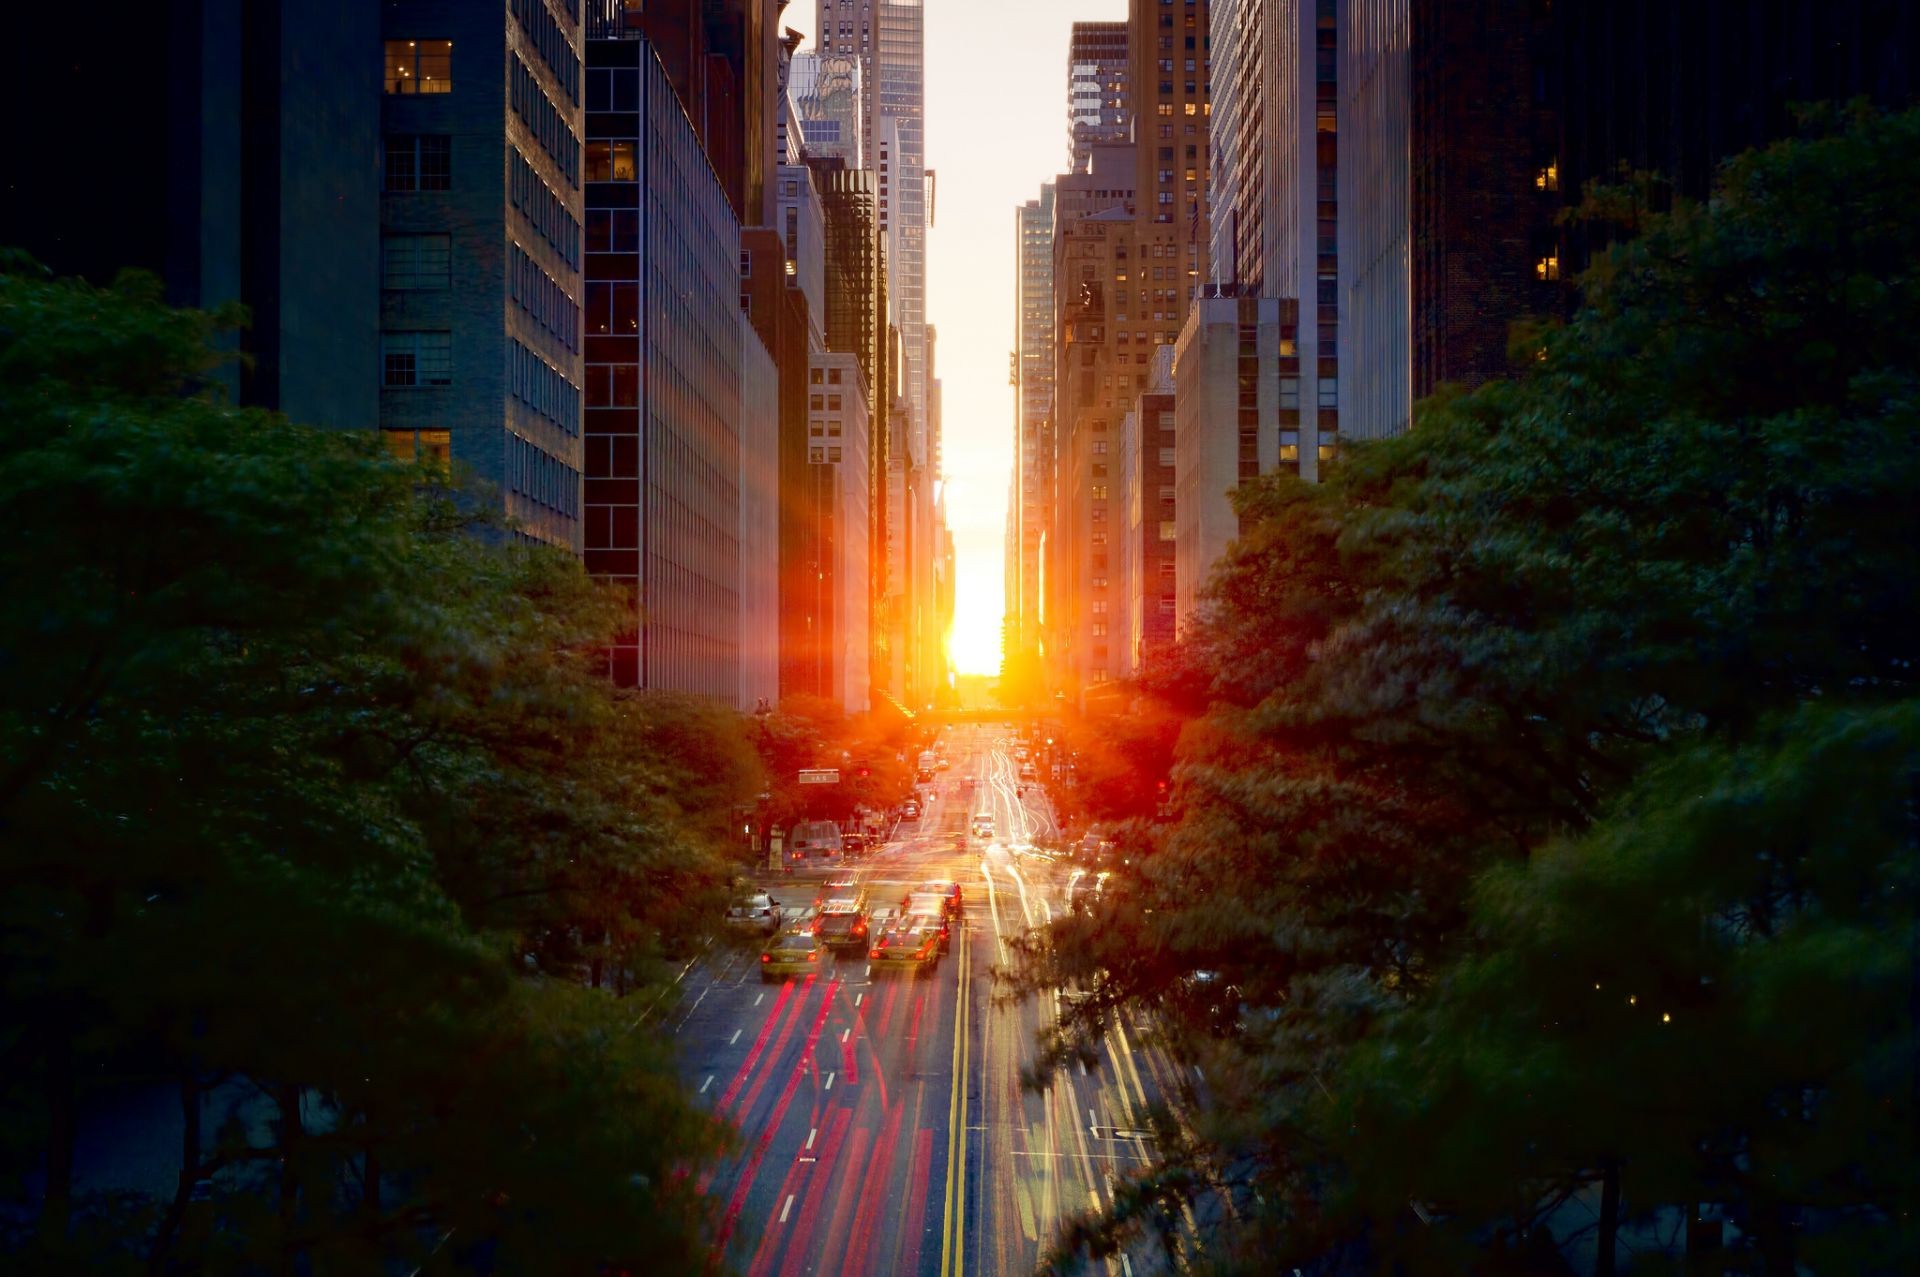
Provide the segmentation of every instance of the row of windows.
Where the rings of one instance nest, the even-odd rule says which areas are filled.
[[[578,351],[580,311],[574,301],[556,281],[516,243],[512,245],[509,266],[510,295],[529,315],[557,337],[569,350]]]
[[[513,339],[510,343],[510,388],[515,397],[571,435],[578,435],[581,410],[580,392],[560,372],[518,341]]]
[[[449,135],[390,134],[384,138],[383,185],[388,193],[406,193],[448,191],[451,186],[451,139]]]
[[[581,67],[579,59],[563,30],[547,8],[544,0],[513,0],[512,8],[517,21],[533,43],[539,54],[559,82],[571,105],[579,105]]]
[[[557,250],[570,266],[580,266],[581,229],[563,201],[548,187],[523,154],[513,148],[509,184],[510,198],[514,207],[527,216],[531,225]]]
[[[581,144],[560,112],[548,98],[544,90],[524,62],[514,53],[510,70],[510,100],[513,110],[534,134],[540,144],[555,161],[570,184],[577,187],[580,180]]]
[[[568,517],[579,517],[580,489],[579,472],[520,436],[509,432],[507,440],[506,477],[509,489]]]
[[[450,286],[450,238],[447,233],[433,234],[391,234],[382,236],[382,285],[383,289],[412,291],[445,290]]]

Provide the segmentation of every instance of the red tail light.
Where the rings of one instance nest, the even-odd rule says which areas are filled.
[[[817,951],[811,951],[806,955],[809,962],[817,960]]]
[[[879,958],[881,955],[881,946],[876,946],[871,949],[869,954],[870,958]]]
[[[852,932],[855,936],[864,936],[867,932],[866,924],[862,922],[856,922],[853,927]]]
[[[767,963],[771,961],[771,955],[763,952],[761,956],[761,960],[763,963]]]

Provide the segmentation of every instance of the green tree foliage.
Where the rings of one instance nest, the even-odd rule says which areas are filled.
[[[1025,952],[1022,982],[1083,987],[1049,1057],[1057,1064],[1122,1004],[1154,1004],[1176,1049],[1204,1061],[1211,1087],[1192,1142],[1125,1200],[1154,1202],[1154,1184],[1210,1183],[1239,1212],[1208,1258],[1243,1270],[1539,1272],[1570,1195],[1598,1203],[1600,1225],[1582,1241],[1606,1269],[1622,1229],[1703,1212],[1732,1221],[1727,1271],[1910,1271],[1918,1259],[1912,1220],[1915,635],[1920,633],[1920,219],[1920,115],[1859,116],[1729,163],[1713,203],[1651,217],[1585,279],[1586,306],[1567,324],[1521,332],[1527,375],[1424,402],[1408,437],[1357,450],[1319,487],[1269,478],[1239,495],[1250,529],[1220,565],[1170,681],[1209,703],[1184,735],[1175,771],[1179,818],[1148,857]],[[1147,1207],[1086,1237],[1147,1222]]]
[[[0,492],[17,520],[0,568],[0,995],[10,1230],[0,1242],[55,1269],[361,1272],[425,1259],[504,1272],[584,1271],[603,1258],[705,1268],[702,1214],[683,1173],[717,1149],[721,1136],[683,1096],[659,1044],[636,1025],[643,1003],[614,996],[656,979],[663,958],[685,949],[728,878],[711,812],[757,783],[757,764],[737,727],[711,710],[615,693],[598,664],[621,609],[565,555],[523,543],[480,513],[488,498],[386,457],[372,438],[310,430],[222,402],[206,380],[220,317],[165,309],[153,281],[131,277],[108,291],[55,280],[15,258],[0,277]],[[72,1160],[74,1126],[96,1084],[160,1080],[197,1114],[215,1093],[257,1092],[261,1119],[212,1133],[185,1122],[177,1193],[110,1205],[90,1198]]]

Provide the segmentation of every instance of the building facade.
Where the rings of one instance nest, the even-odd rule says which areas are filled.
[[[826,351],[814,355],[809,378],[807,458],[816,523],[807,542],[814,547],[815,596],[806,609],[814,624],[810,638],[827,673],[822,693],[852,715],[870,708],[871,594],[870,584],[871,478],[871,416],[864,376],[855,355]]]
[[[1242,484],[1281,465],[1284,434],[1281,425],[1288,379],[1283,375],[1295,304],[1291,299],[1244,296],[1197,299],[1173,358],[1176,408],[1175,603],[1176,624],[1186,626],[1215,563],[1241,531],[1229,494]]]
[[[1129,139],[1131,115],[1128,87],[1129,62],[1126,22],[1074,22],[1071,30],[1068,61],[1069,172],[1083,171],[1090,160],[1091,146],[1125,144]]]
[[[609,250],[588,256],[586,393],[588,570],[631,591],[635,625],[611,653],[611,674],[622,685],[705,694],[734,704],[740,696],[740,503],[743,343],[753,332],[740,322],[740,232],[731,203],[650,40],[638,37],[588,42],[589,96],[616,109],[594,112],[586,159],[588,208],[608,222]]]
[[[1016,210],[1015,227],[1019,279],[1016,290],[1014,377],[1016,386],[1015,459],[1009,503],[1007,646],[1026,660],[1037,650],[1040,619],[1040,553],[1047,510],[1052,441],[1049,423],[1053,405],[1054,361],[1054,326],[1052,256],[1054,185],[1045,182],[1038,197]]]

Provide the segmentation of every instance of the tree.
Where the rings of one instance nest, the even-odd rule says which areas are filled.
[[[1851,117],[1730,163],[1712,203],[1652,217],[1583,281],[1587,304],[1568,324],[1519,331],[1531,367],[1522,377],[1425,401],[1409,436],[1352,450],[1320,487],[1269,478],[1240,496],[1248,531],[1219,567],[1175,671],[1176,686],[1204,684],[1211,708],[1184,733],[1174,771],[1179,820],[1121,881],[1026,951],[1026,987],[1068,980],[1083,988],[1050,1058],[1058,1063],[1123,1004],[1158,1007],[1176,1049],[1204,1060],[1213,1091],[1197,1150],[1159,1172],[1235,1195],[1243,1226],[1213,1249],[1262,1272],[1284,1263],[1366,1271],[1445,1235],[1431,1271],[1496,1265],[1569,1184],[1627,1184],[1631,1211],[1703,1201],[1699,1169],[1621,1094],[1698,1095],[1680,1053],[1639,1052],[1640,1038],[1580,1030],[1543,986],[1559,965],[1485,899],[1556,855],[1598,855],[1694,750],[1736,769],[1796,755],[1829,728],[1800,707],[1876,709],[1913,695],[1920,473],[1920,229],[1907,212],[1920,192],[1920,114]],[[1751,1177],[1714,1186],[1743,1218],[1843,1220],[1889,1257],[1908,1253],[1882,1170],[1848,1180],[1830,1156],[1823,1173],[1768,1200]],[[1818,1054],[1777,1041],[1758,1079],[1706,1110],[1728,1130],[1776,1132],[1768,1112],[1800,1077],[1819,1077]],[[1634,960],[1698,977],[1698,928],[1652,934]],[[1867,828],[1864,815],[1843,809],[1801,824],[1817,861]],[[1522,1008],[1492,1046],[1469,1034],[1484,988],[1508,989]],[[1676,844],[1662,864],[1698,898],[1714,893],[1708,865]],[[1904,1031],[1868,1021],[1841,1038],[1872,1053],[1899,1048]],[[1515,1104],[1504,1069],[1538,1070],[1541,1099]],[[1444,1230],[1408,1223],[1411,1201],[1452,1207]],[[1844,1098],[1805,1125],[1857,1132]],[[1769,937],[1742,961],[1785,960],[1796,948]],[[1720,1144],[1735,1165],[1775,1139]],[[1911,861],[1912,843],[1883,830],[1877,845]],[[1619,932],[1582,932],[1623,961]],[[1779,1242],[1761,1239],[1753,1254],[1777,1271]],[[1649,817],[1637,829],[1678,838],[1675,828]],[[1820,1142],[1797,1128],[1785,1151]],[[1865,1017],[1880,1003],[1839,1001]]]
[[[107,290],[54,280],[16,256],[0,276],[0,486],[21,524],[0,555],[9,590],[0,612],[0,1045],[9,1183],[38,1179],[36,1223],[0,1244],[46,1268],[358,1270],[422,1258],[442,1238],[492,1272],[540,1272],[647,1255],[692,1272],[708,1264],[701,1212],[681,1173],[715,1152],[722,1136],[679,1089],[667,1059],[633,1029],[638,1010],[582,983],[609,956],[640,981],[726,879],[705,805],[748,774],[744,751],[713,717],[618,696],[596,671],[621,609],[564,554],[516,543],[483,514],[490,497],[425,467],[398,465],[370,437],[314,431],[222,402],[206,380],[220,317],[165,309],[156,282],[134,276]],[[89,1079],[108,1069],[166,1084],[195,1116],[216,1092],[258,1094],[263,1120],[208,1133],[188,1120],[172,1199],[105,1203],[79,1190],[71,1143]]]

